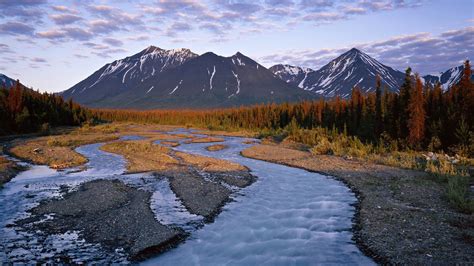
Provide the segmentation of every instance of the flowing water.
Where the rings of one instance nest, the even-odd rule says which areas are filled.
[[[15,220],[28,216],[27,210],[35,206],[43,199],[60,196],[62,189],[74,190],[81,183],[96,179],[119,179],[130,185],[153,192],[150,205],[156,217],[162,224],[179,226],[191,233],[190,237],[176,248],[141,263],[148,265],[223,265],[258,265],[262,264],[279,265],[348,264],[373,264],[372,260],[363,255],[353,242],[351,229],[356,200],[355,196],[344,184],[329,177],[299,169],[242,157],[239,152],[252,145],[242,143],[248,139],[225,137],[225,144],[230,148],[212,152],[205,150],[209,143],[183,144],[173,149],[186,152],[234,161],[248,167],[257,178],[257,182],[232,194],[233,201],[226,205],[213,223],[200,226],[203,217],[189,213],[171,190],[166,179],[159,180],[148,174],[125,175],[125,162],[122,157],[99,150],[100,144],[85,145],[75,149],[89,159],[86,171],[71,170],[57,171],[44,166],[31,166],[30,170],[21,173],[0,190],[0,262],[52,262],[60,254],[68,256],[75,262],[128,262],[120,249],[113,254],[103,250],[99,245],[87,243],[80,239],[78,232],[69,232],[65,234],[44,236],[28,233],[10,226]],[[190,133],[184,130],[173,133]]]

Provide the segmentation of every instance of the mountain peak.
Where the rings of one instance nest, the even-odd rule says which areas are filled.
[[[203,54],[202,53],[201,57],[218,57],[220,56],[212,52],[207,52]]]
[[[347,52],[352,53],[362,53],[360,50],[354,47],[352,48]]]
[[[156,46],[152,45],[149,46],[143,50],[144,53],[148,53],[153,52],[158,50],[162,51],[160,50],[165,50],[163,49],[162,49]]]

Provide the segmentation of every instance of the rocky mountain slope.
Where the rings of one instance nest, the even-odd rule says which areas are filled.
[[[164,50],[154,47],[149,47],[138,54],[106,65],[86,79],[63,93],[66,98],[71,98],[87,106],[106,108],[138,108],[142,109],[163,108],[191,108],[232,107],[251,104],[275,102],[292,102],[307,99],[314,99],[317,95],[300,90],[276,77],[272,72],[243,54],[237,53],[230,57],[222,57],[210,52],[198,56],[186,49],[178,50]]]

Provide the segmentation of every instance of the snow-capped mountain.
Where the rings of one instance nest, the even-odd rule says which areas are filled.
[[[302,75],[299,73],[290,79],[291,72],[281,73],[281,67],[279,75],[274,71],[274,75],[283,76],[293,84],[304,89],[326,97],[333,97],[337,95],[346,98],[351,95],[351,91],[354,86],[358,86],[363,92],[375,91],[376,76],[380,75],[382,83],[382,87],[386,87],[392,91],[398,91],[404,77],[404,73],[382,64],[366,54],[357,49],[353,48],[330,62],[318,70],[306,72],[304,78],[301,79]],[[270,69],[279,69],[273,67]],[[295,82],[290,81],[295,80]]]
[[[165,50],[154,46],[150,46],[135,55],[118,60],[104,66],[85,79],[69,89],[63,92],[62,96],[66,98],[72,98],[78,102],[87,105],[93,105],[97,102],[98,104],[102,100],[136,88],[140,84],[148,79],[154,78],[158,78],[166,71],[181,65],[189,60],[199,55],[193,53],[188,49],[179,49]]]
[[[149,51],[150,47],[134,56],[107,65],[62,94],[67,98],[71,97],[80,103],[93,107],[150,109],[155,108],[195,108],[226,107],[271,102],[296,101],[304,99],[313,99],[317,97],[312,93],[299,90],[294,86],[281,80],[270,71],[245,55],[238,53],[230,57],[222,57],[210,52],[198,56],[184,49],[179,51],[186,51],[185,56],[173,57],[168,56],[178,54],[172,50],[167,51],[165,56],[161,56],[164,50],[154,47],[153,51]],[[156,60],[146,59],[151,57],[158,50],[160,54]],[[174,65],[166,62],[165,58],[173,58]],[[87,97],[81,96],[87,93]]]
[[[311,73],[315,71],[311,69],[285,64],[279,64],[271,67],[268,69],[271,71],[277,76],[288,83],[296,84],[299,86],[298,87],[302,88],[307,76]]]
[[[433,86],[439,82],[444,90],[447,90],[452,86],[456,84],[460,81],[463,74],[464,69],[464,65],[459,65],[461,66],[454,67],[447,70],[443,72],[439,73],[439,75],[429,75],[423,76],[423,80]],[[474,74],[473,73],[472,78],[474,78]]]
[[[14,86],[16,82],[15,80],[5,75],[0,73],[0,87],[4,87],[9,88]]]

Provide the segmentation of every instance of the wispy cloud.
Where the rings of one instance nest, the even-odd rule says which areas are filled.
[[[58,14],[50,15],[50,17],[56,24],[61,25],[71,24],[79,21],[83,20],[83,18],[79,16],[74,14],[69,14],[65,13],[63,14]]]
[[[33,27],[21,22],[5,22],[7,23],[0,24],[0,34],[17,35],[32,35],[35,29]]]
[[[126,9],[121,5],[111,1],[93,0],[64,2],[64,4],[51,4],[46,0],[17,0],[13,1],[0,1],[0,34],[7,35],[27,35],[33,38],[46,39],[56,42],[64,42],[109,37],[120,32],[145,31],[154,32],[163,37],[174,39],[178,36],[184,36],[190,32],[201,30],[213,35],[210,39],[221,39],[238,38],[232,32],[236,30],[242,33],[258,33],[263,31],[261,25],[274,23],[278,30],[299,23],[309,23],[315,26],[332,23],[373,12],[383,12],[400,8],[410,8],[418,6],[421,0],[358,0],[352,1],[340,0],[336,1],[330,0],[213,0],[198,1],[194,0],[155,0],[151,3],[138,1],[132,4],[128,4]],[[11,16],[23,16],[22,20],[11,20]],[[245,31],[240,30],[245,27]],[[46,16],[48,12],[52,13]]]

